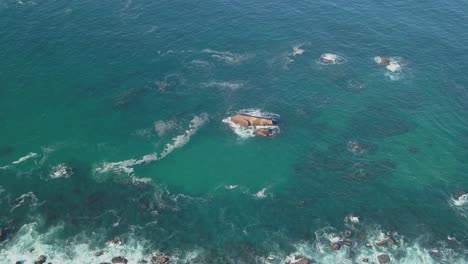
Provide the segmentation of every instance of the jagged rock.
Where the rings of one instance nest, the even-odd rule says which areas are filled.
[[[42,255],[38,257],[34,263],[35,264],[42,264],[46,262],[47,261],[47,257],[43,255]]]
[[[390,262],[390,257],[386,254],[382,254],[377,257],[380,264],[384,264]]]
[[[151,263],[156,264],[164,264],[168,262],[170,258],[168,256],[164,255],[156,255],[151,258]]]
[[[340,250],[341,246],[339,243],[332,243],[331,246],[332,250]]]
[[[112,258],[111,262],[114,263],[123,263],[125,264],[129,261],[125,258],[120,256],[118,257],[116,257]]]
[[[251,116],[243,114],[238,114],[231,117],[231,121],[242,127],[253,126],[272,126],[277,124],[277,122],[276,121],[272,119],[259,117]]]

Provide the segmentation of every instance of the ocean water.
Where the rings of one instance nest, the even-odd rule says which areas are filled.
[[[468,194],[468,123],[468,30],[467,1],[295,1],[154,1],[144,0],[94,1],[0,0],[0,239],[0,263],[32,262],[43,254],[53,263],[109,263],[113,257],[124,256],[131,264],[150,259],[153,254],[166,254],[172,263],[284,263],[300,255],[315,263],[365,263],[378,263],[378,255],[389,254],[392,263],[468,263]],[[253,137],[248,131],[234,130],[223,120],[239,111],[274,116],[279,119],[279,133],[270,138]],[[330,244],[342,240],[351,230],[351,246],[333,251]],[[387,67],[375,63],[375,56],[388,56],[394,64]],[[377,246],[391,232],[398,243]],[[331,53],[335,63],[321,63],[320,56]]]

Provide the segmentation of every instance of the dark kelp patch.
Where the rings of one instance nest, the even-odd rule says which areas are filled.
[[[386,138],[405,134],[416,128],[416,124],[408,120],[400,114],[388,107],[372,106],[374,107],[368,107],[365,111],[359,112],[352,117],[349,123],[349,129],[350,137],[354,137],[370,139],[375,138]]]
[[[0,145],[0,157],[6,156],[9,155],[13,152],[13,148],[11,146],[7,145]]]

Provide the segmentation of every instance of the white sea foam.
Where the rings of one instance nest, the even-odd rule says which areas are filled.
[[[336,54],[330,53],[325,53],[321,55],[318,61],[321,64],[327,65],[334,64],[343,64],[346,60],[341,56]]]
[[[232,122],[231,117],[228,117],[224,119],[223,118],[222,122],[228,124],[233,131],[241,138],[248,138],[255,137],[255,133],[256,129],[260,128],[264,128],[271,129],[273,135],[278,134],[280,130],[279,126],[254,126],[242,127],[236,123]],[[262,111],[259,109],[243,109],[237,112],[239,114],[243,114],[257,117],[273,119],[278,120],[280,116],[276,114]]]
[[[111,171],[125,173],[130,175],[134,173],[133,167],[138,165],[145,164],[160,160],[164,158],[176,149],[180,148],[187,144],[192,136],[205,124],[209,121],[207,113],[202,114],[194,117],[190,122],[189,128],[184,133],[173,138],[171,143],[166,144],[165,147],[159,156],[155,153],[148,154],[139,159],[131,159],[118,162],[105,162],[99,167],[95,168],[95,172],[100,173],[106,173]]]
[[[168,121],[159,120],[154,123],[154,128],[159,137],[164,136],[164,135],[177,127],[177,122],[173,120],[166,120]]]
[[[211,82],[207,83],[204,83],[203,86],[206,87],[212,87],[216,88],[232,90],[236,90],[242,88],[244,85],[244,83],[240,82]]]
[[[28,205],[31,207],[35,207],[41,204],[41,203],[38,202],[38,198],[36,196],[33,192],[29,192],[24,194],[23,194],[18,197],[12,201],[10,202],[11,206],[10,212],[12,212],[16,209],[24,205]]]
[[[227,189],[230,190],[236,189],[238,186],[239,185],[229,185],[224,187]]]
[[[465,193],[461,195],[457,198],[453,198],[452,196],[452,202],[455,206],[460,207],[464,206],[468,204],[468,193]]]
[[[228,64],[239,64],[244,61],[250,58],[251,56],[247,54],[238,54],[227,51],[218,51],[209,49],[205,49],[201,52],[210,54],[211,57],[219,60],[223,61]]]
[[[61,163],[63,164],[58,164],[58,165],[52,168],[52,173],[51,171],[50,177],[54,179],[61,178],[68,178],[73,175],[73,170],[65,164]]]
[[[390,65],[389,63],[386,67],[386,69],[392,72],[396,72],[401,71],[401,65],[397,62],[390,61]]]
[[[267,188],[264,188],[262,189],[255,194],[256,197],[260,199],[266,198],[267,197],[266,190],[267,192]]]
[[[38,154],[33,152],[31,152],[25,156],[22,157],[17,160],[12,162],[12,164],[18,164],[23,162],[32,158],[34,158],[38,156]]]
[[[3,263],[15,263],[22,260],[24,264],[34,263],[38,256],[43,255],[47,256],[47,263],[88,264],[95,263],[110,262],[113,257],[122,256],[129,260],[128,264],[134,264],[143,259],[149,260],[150,256],[145,253],[147,249],[145,245],[145,241],[139,241],[131,237],[125,241],[122,245],[116,246],[110,244],[97,251],[89,246],[88,241],[99,239],[99,237],[82,239],[78,237],[64,241],[57,241],[63,231],[63,226],[58,226],[51,228],[46,233],[38,233],[36,223],[31,223],[21,227],[17,234],[8,242],[0,252],[0,258]],[[96,256],[98,251],[103,254]],[[99,235],[99,231],[94,234]]]
[[[290,55],[292,56],[301,55],[306,51],[303,49],[301,49],[302,45],[295,45],[297,46],[293,46],[293,50],[291,54]]]

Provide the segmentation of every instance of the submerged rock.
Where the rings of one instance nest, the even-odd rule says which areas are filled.
[[[99,256],[103,255],[105,253],[103,251],[99,251],[94,254],[94,255],[98,257]]]
[[[126,258],[119,256],[120,257],[116,257],[112,258],[111,262],[114,263],[124,263],[124,264],[128,263],[128,260]]]
[[[386,66],[390,64],[390,59],[388,57],[384,56],[378,56],[374,58],[376,59],[375,60],[378,64]]]
[[[5,156],[11,154],[13,152],[13,148],[7,145],[0,145],[0,157],[3,156]]]
[[[46,262],[47,261],[47,257],[43,255],[42,255],[38,257],[34,263],[35,264],[42,264]]]
[[[377,258],[380,264],[384,264],[390,262],[390,257],[386,254],[382,254],[377,257]]]
[[[3,228],[0,228],[0,243],[6,240],[7,238],[7,230]]]
[[[339,243],[332,243],[331,246],[332,250],[340,250],[341,246]]]

